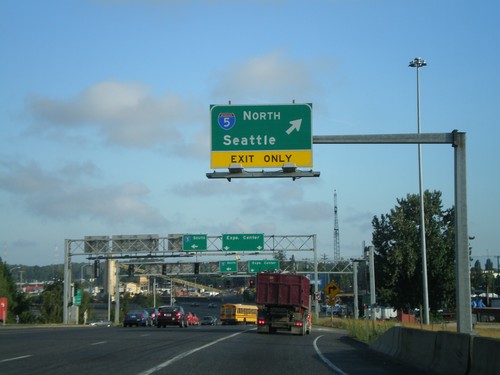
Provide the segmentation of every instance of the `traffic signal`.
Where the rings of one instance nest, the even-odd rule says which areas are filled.
[[[249,285],[252,289],[255,285],[255,279],[251,278],[249,281]]]
[[[167,275],[167,266],[166,264],[162,264],[162,272],[161,270],[162,275]]]
[[[133,276],[135,271],[135,265],[133,264],[129,264],[128,269],[128,276]]]
[[[94,263],[94,278],[99,278],[100,274],[100,264],[98,260],[95,260]]]
[[[194,263],[194,274],[199,274],[200,270],[200,263]]]

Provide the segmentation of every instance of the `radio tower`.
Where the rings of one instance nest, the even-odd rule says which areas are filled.
[[[338,217],[337,198],[337,194],[335,189],[334,192],[334,222],[333,241],[334,257],[334,261],[336,261],[340,260],[340,249],[339,230]]]

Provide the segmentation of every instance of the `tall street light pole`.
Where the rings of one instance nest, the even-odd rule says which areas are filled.
[[[421,145],[419,142],[418,147],[419,180],[420,208],[420,226],[421,246],[422,268],[423,290],[423,312],[424,324],[429,324],[429,304],[428,293],[427,270],[425,228],[424,194],[423,186],[422,167],[422,158]],[[419,72],[420,68],[427,65],[426,61],[418,57],[409,63],[409,67],[416,68],[417,74],[417,115],[418,135],[421,131],[420,120],[420,87]]]

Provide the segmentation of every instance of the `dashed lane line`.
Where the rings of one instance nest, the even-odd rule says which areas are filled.
[[[137,375],[149,375],[154,373],[168,366],[173,363],[182,359],[196,352],[204,349],[225,340],[229,339],[246,332],[250,330],[246,330],[244,331],[238,332],[228,336],[221,338],[209,343],[197,348],[188,351],[180,354],[154,367]],[[252,328],[251,330],[256,328]]]

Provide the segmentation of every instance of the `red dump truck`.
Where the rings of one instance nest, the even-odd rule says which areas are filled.
[[[305,335],[310,333],[312,328],[311,313],[310,282],[308,278],[304,276],[295,274],[271,273],[258,273],[256,283],[256,302],[258,306],[257,333],[274,333],[278,330],[290,331],[293,334]]]

